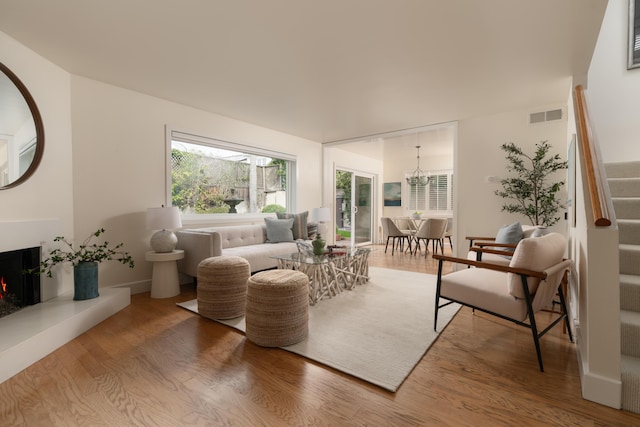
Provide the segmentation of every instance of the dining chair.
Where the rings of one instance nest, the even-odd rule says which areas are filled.
[[[448,218],[447,226],[446,227],[444,237],[446,239],[448,239],[452,253],[453,251],[452,236],[452,232],[453,222],[452,218]]]
[[[401,251],[404,251],[404,242],[406,239],[408,246],[408,250],[411,251],[411,235],[403,232],[400,230],[392,219],[387,217],[382,217],[381,220],[384,235],[388,237],[386,237],[385,253],[387,252],[389,240],[392,239],[392,255],[394,254],[396,243],[398,243]]]
[[[428,245],[430,240],[432,243],[432,249],[434,253],[437,253],[438,246],[440,246],[440,250],[444,255],[443,242],[444,236],[448,220],[445,218],[428,218],[422,221],[420,227],[414,236],[415,245],[414,254],[416,254],[420,248],[420,241],[425,240],[425,258],[428,253]]]

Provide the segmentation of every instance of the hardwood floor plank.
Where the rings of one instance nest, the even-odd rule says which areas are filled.
[[[621,426],[640,425],[640,415],[606,407],[582,399],[575,347],[558,326],[540,340],[546,372],[539,372],[530,331],[499,319],[463,308],[441,334],[397,392],[392,393],[358,379],[280,349],[266,349],[248,342],[242,334],[228,327],[194,315],[174,304],[196,297],[193,286],[183,286],[181,295],[168,299],[152,300],[148,294],[132,295],[132,304],[12,378],[0,384],[0,426],[102,425],[217,426],[231,425],[248,426],[349,426],[496,425]],[[370,257],[370,265],[435,274],[437,265],[431,257],[384,253],[384,247],[379,245]]]

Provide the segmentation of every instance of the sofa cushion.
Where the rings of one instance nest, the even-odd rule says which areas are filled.
[[[294,240],[301,239],[305,240],[309,238],[307,229],[308,211],[305,211],[298,214],[277,212],[276,214],[278,219],[293,219],[292,231]]]
[[[250,264],[252,273],[268,269],[276,268],[278,261],[272,256],[282,256],[297,252],[297,247],[295,242],[282,242],[277,244],[266,243],[253,245],[229,248],[222,251],[222,254],[226,256],[239,256],[247,260]]]
[[[265,218],[267,237],[267,242],[269,243],[290,242],[294,240],[293,236],[292,227],[294,220],[293,218],[289,219],[283,219]]]
[[[471,268],[457,271],[442,276],[441,297],[462,301],[473,301],[477,307],[515,319],[524,319],[527,314],[526,306],[519,300],[510,295],[505,273],[481,268]]]

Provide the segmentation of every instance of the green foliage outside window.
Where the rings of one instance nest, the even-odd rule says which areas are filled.
[[[287,168],[286,161],[281,159],[273,159],[269,162],[269,166],[278,166],[277,173],[277,175],[280,179],[280,184],[281,190],[286,191],[286,172]]]
[[[262,213],[272,213],[279,212],[283,213],[286,212],[286,208],[283,206],[276,204],[269,204],[262,209]]]
[[[183,210],[188,207],[192,208],[196,213],[228,213],[229,207],[223,203],[224,195],[215,187],[211,187],[210,180],[205,172],[206,165],[202,162],[202,156],[193,153],[172,149],[172,204]]]
[[[344,171],[338,170],[336,172],[336,189],[341,189],[344,193],[344,199],[345,207],[343,211],[343,217],[345,221],[349,224],[351,224],[351,212],[352,178],[352,173]]]

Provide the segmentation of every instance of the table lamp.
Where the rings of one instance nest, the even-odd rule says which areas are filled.
[[[175,248],[177,243],[177,238],[175,234],[172,230],[177,229],[182,227],[179,209],[176,207],[163,207],[157,208],[147,208],[147,229],[152,230],[157,230],[150,239],[150,246],[155,252],[162,253],[172,252]]]
[[[315,240],[312,243],[314,249],[314,253],[317,255],[323,254],[326,241],[322,238],[321,234],[326,234],[327,230],[326,222],[331,220],[331,213],[329,208],[319,207],[321,208],[313,208],[311,215],[311,219],[318,222],[318,233]]]

